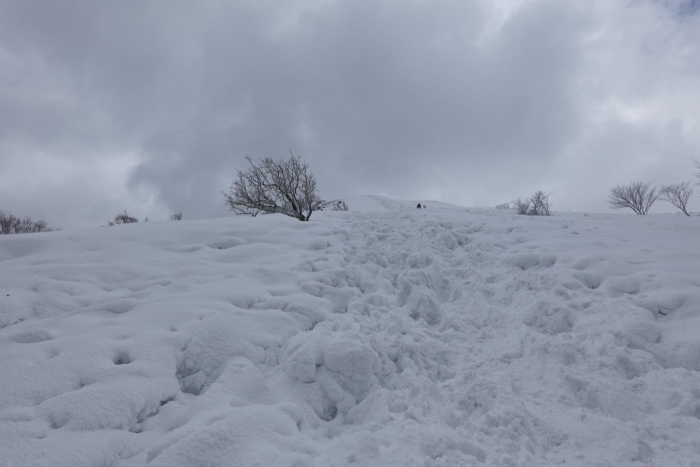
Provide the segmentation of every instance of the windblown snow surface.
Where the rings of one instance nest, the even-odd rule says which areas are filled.
[[[233,466],[320,467],[343,466],[700,466],[700,217],[559,213],[549,218],[519,217],[509,210],[468,210],[434,202],[419,211],[414,203],[368,196],[348,199],[352,212],[318,212],[306,224],[283,216],[152,223],[0,238],[0,463],[3,467],[78,466],[155,467]]]

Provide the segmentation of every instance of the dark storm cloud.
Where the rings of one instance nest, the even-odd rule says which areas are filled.
[[[274,2],[270,1],[36,2],[0,0],[0,194],[4,208],[69,221],[103,219],[121,209],[162,219],[168,211],[183,210],[189,218],[224,215],[221,189],[226,189],[245,155],[283,157],[291,150],[310,161],[325,197],[368,192],[404,197],[437,197],[449,202],[492,205],[539,188],[557,191],[558,208],[605,209],[605,194],[610,185],[661,174],[665,183],[690,173],[689,158],[700,146],[698,139],[698,19],[692,14],[677,15],[695,5],[648,1],[628,6],[606,2],[509,1],[493,2],[367,0]]]

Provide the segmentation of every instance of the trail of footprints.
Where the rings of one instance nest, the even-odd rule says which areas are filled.
[[[392,393],[394,410],[407,415],[437,396],[459,420],[446,436],[452,440],[476,431],[488,436],[485,446],[500,438],[516,438],[504,441],[512,452],[534,457],[554,452],[568,440],[559,428],[545,422],[542,416],[526,410],[518,391],[528,393],[534,405],[540,395],[578,406],[624,421],[628,415],[615,408],[625,396],[605,400],[599,382],[585,383],[576,375],[608,371],[609,354],[591,355],[589,346],[578,344],[576,339],[615,340],[613,370],[621,376],[621,382],[637,379],[664,361],[654,360],[654,345],[659,341],[659,331],[645,303],[636,299],[643,284],[654,280],[655,274],[637,273],[639,264],[618,265],[606,278],[605,265],[592,256],[569,264],[555,254],[528,246],[515,227],[503,232],[490,231],[480,239],[484,224],[464,225],[419,220],[397,214],[391,229],[384,227],[386,213],[377,221],[372,213],[355,217],[354,236],[346,243],[344,261],[338,270],[317,268],[318,260],[309,265],[324,286],[354,289],[359,293],[320,293],[307,285],[307,291],[341,304],[332,310],[349,316],[332,320],[336,331],[371,337],[368,342],[381,365],[370,362],[374,355],[366,354],[365,375],[356,374],[354,379],[366,385],[376,384]],[[530,365],[528,357],[543,352],[552,353],[552,357],[534,359],[561,373],[557,366],[568,369],[551,392],[567,387],[569,392],[557,395],[536,387],[517,388],[517,376],[509,375],[508,366],[521,359],[523,369]],[[337,406],[317,411],[327,421],[340,413],[349,414],[343,398]],[[445,414],[425,412],[421,421],[439,426]],[[342,387],[360,403],[367,392]],[[487,371],[474,366],[472,361],[490,361],[495,369]],[[438,395],[426,395],[425,388],[437,384]],[[508,427],[513,419],[520,420],[521,428]],[[488,454],[480,451],[475,457],[482,462]],[[627,412],[646,410],[632,405]],[[522,334],[522,323],[531,331]],[[481,274],[484,268],[497,274]],[[648,458],[641,447],[640,459]],[[524,339],[516,345],[514,335]],[[483,395],[481,387],[492,388]]]

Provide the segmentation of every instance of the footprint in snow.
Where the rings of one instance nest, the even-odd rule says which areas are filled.
[[[36,343],[51,340],[55,337],[51,332],[45,330],[39,329],[35,329],[26,331],[16,334],[10,336],[9,339],[14,342],[23,344]]]

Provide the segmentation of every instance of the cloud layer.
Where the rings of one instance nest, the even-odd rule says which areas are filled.
[[[609,187],[636,179],[667,183],[693,178],[690,158],[700,155],[700,2],[647,0],[633,2],[528,0],[463,2],[455,0],[298,0],[287,2],[240,0],[118,2],[1,0],[0,5],[0,208],[67,225],[95,225],[122,210],[156,219],[181,209],[189,219],[226,214],[220,190],[227,188],[237,168],[243,167],[245,155],[283,157],[291,150],[310,161],[325,197],[371,192],[406,198],[437,199],[458,204],[491,206],[540,189],[552,191],[555,209],[607,211],[606,198]]]

